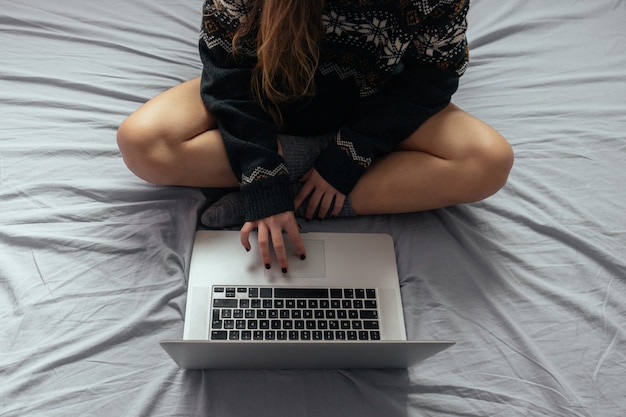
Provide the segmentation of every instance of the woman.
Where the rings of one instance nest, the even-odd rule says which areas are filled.
[[[282,233],[286,231],[302,260],[305,256],[294,212],[302,205],[306,217],[411,212],[482,200],[504,186],[513,162],[512,148],[495,130],[455,106],[450,100],[467,65],[466,18],[469,0],[305,0],[209,0],[205,2],[199,47],[203,65],[202,76],[170,89],[144,104],[119,127],[118,142],[126,164],[136,175],[155,184],[218,188],[239,187],[245,211],[245,222],[241,230],[241,243],[250,251],[249,234],[257,228],[259,248],[265,267],[271,268],[270,244],[276,253],[280,268],[286,273],[288,265]],[[313,166],[304,166],[300,190],[295,196],[290,185],[290,164],[299,165],[286,155],[312,155],[303,146],[315,147]],[[299,140],[289,135],[321,137],[313,140]]]

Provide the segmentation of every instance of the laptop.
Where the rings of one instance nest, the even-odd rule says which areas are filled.
[[[238,231],[212,230],[198,230],[195,236],[189,270],[188,291],[183,336],[181,340],[164,340],[160,344],[181,369],[303,369],[408,368],[453,345],[453,341],[441,340],[409,341],[406,336],[393,239],[385,234],[309,232],[301,234],[306,250],[306,260],[299,259],[292,243],[284,236],[290,265],[286,274],[282,272],[275,255],[270,270],[262,265],[255,234],[251,235],[251,251],[247,253],[241,245]]]

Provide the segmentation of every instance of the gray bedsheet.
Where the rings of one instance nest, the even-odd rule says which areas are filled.
[[[124,165],[115,142],[116,128],[126,115],[158,92],[200,73],[196,47],[202,1],[148,0],[93,2],[77,0],[0,0],[0,416],[545,416],[620,417],[626,413],[626,281],[626,2],[619,0],[576,1],[572,0],[472,0],[469,34],[472,62],[454,102],[499,129],[515,147],[516,163],[507,187],[485,202],[415,214],[305,223],[305,230],[389,232],[395,240],[409,338],[455,339],[458,345],[407,371],[180,371],[158,346],[158,341],[182,336],[187,268],[197,213],[205,200],[200,190],[148,185],[131,174]]]

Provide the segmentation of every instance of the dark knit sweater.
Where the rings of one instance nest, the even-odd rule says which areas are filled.
[[[326,0],[323,15],[325,36],[321,45],[320,60],[316,76],[316,97],[306,102],[294,103],[283,108],[287,127],[300,134],[336,132],[336,138],[314,163],[317,171],[340,192],[348,194],[364,172],[377,157],[393,150],[398,143],[412,134],[423,122],[448,104],[467,65],[466,18],[470,0]],[[239,180],[246,210],[246,221],[252,221],[294,209],[285,162],[277,152],[277,137],[280,131],[271,118],[250,95],[251,72],[257,60],[253,41],[244,39],[243,52],[235,59],[232,55],[231,38],[249,11],[249,0],[207,0],[204,6],[199,48],[203,66],[201,94],[208,109],[216,116],[231,166]]]

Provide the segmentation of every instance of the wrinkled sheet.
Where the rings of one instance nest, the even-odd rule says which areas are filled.
[[[76,0],[0,0],[0,416],[21,416],[543,416],[618,417],[626,413],[626,281],[626,2],[619,0],[574,1],[508,0],[472,0],[469,35],[472,60],[454,102],[499,130],[513,145],[517,159],[507,187],[483,202],[421,213],[304,223],[305,231],[386,232],[394,236],[409,338],[454,339],[458,345],[407,371],[180,371],[158,345],[158,341],[182,336],[187,269],[193,234],[204,197],[198,189],[152,186],[127,171],[115,142],[116,128],[125,116],[158,92],[199,74],[200,64],[196,50],[202,1],[147,0],[95,2]]]

